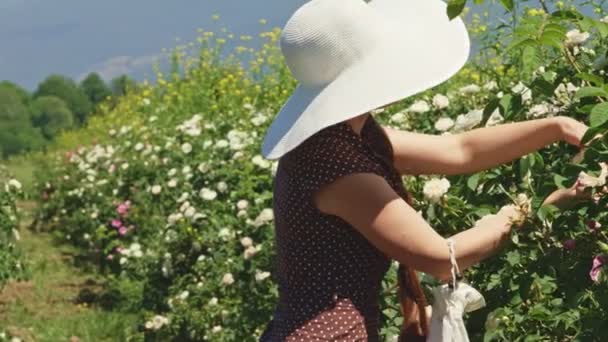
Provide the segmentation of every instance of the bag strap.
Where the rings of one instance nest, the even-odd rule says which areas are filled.
[[[447,239],[446,241],[449,249],[449,255],[451,264],[451,268],[452,282],[449,286],[453,290],[457,288],[457,283],[458,279],[462,277],[462,275],[457,264],[454,251],[455,241],[451,239]]]

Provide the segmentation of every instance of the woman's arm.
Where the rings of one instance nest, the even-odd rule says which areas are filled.
[[[358,173],[343,177],[319,190],[315,197],[315,204],[322,212],[338,216],[350,224],[386,255],[415,269],[429,274],[441,280],[448,280],[451,276],[451,265],[446,240],[441,236],[411,207],[396,193],[382,177],[367,173]],[[454,235],[456,257],[459,267],[463,270],[493,254],[509,236],[511,226],[509,217],[501,215],[492,215],[481,222],[478,226]]]
[[[577,146],[588,127],[582,123],[567,117],[559,116],[550,118],[539,119],[475,129],[458,134],[440,136],[414,133],[383,127],[393,146],[395,162],[395,166],[401,174],[443,174],[447,175],[472,173],[500,165],[542,148],[552,143],[562,140]]]

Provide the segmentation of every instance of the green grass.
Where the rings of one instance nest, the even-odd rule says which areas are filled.
[[[27,215],[21,228],[20,246],[27,258],[26,264],[31,276],[29,280],[9,283],[0,293],[0,331],[4,331],[10,336],[16,336],[25,341],[122,341],[128,340],[127,331],[136,320],[135,315],[119,312],[106,311],[91,305],[77,303],[81,293],[99,293],[103,288],[102,279],[93,273],[86,273],[73,265],[74,252],[70,247],[54,244],[52,236],[46,233],[34,233],[25,228],[25,223],[30,223]],[[27,214],[31,202],[21,202],[20,205]]]
[[[0,161],[0,164],[5,165],[10,173],[23,185],[24,191],[29,191],[33,189],[35,163],[32,160],[24,157],[15,157],[10,159]]]

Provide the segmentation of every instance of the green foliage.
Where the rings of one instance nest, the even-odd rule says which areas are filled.
[[[23,94],[16,88],[11,86],[0,86],[0,142],[2,157],[16,154],[27,151],[38,149],[44,144],[44,140],[39,130],[32,127],[28,107],[22,102],[23,98]]]
[[[52,140],[60,132],[68,129],[73,126],[73,115],[63,100],[53,96],[43,96],[35,99],[31,106],[31,119],[34,127],[39,127],[42,133],[47,139]]]
[[[83,91],[87,96],[90,102],[94,105],[96,105],[107,99],[112,93],[110,89],[106,84],[102,78],[96,73],[91,73],[81,82],[80,86]]]
[[[9,81],[3,81],[1,82],[0,83],[0,89],[2,88],[6,88],[11,89],[16,92],[19,97],[21,100],[20,102],[24,104],[28,104],[31,98],[31,96],[28,91],[16,84]]]
[[[35,97],[50,96],[54,96],[64,101],[70,110],[74,115],[74,121],[77,125],[81,125],[85,123],[92,109],[91,104],[87,96],[82,89],[78,87],[76,83],[72,79],[59,75],[51,75],[38,85],[38,87],[34,95]]]
[[[18,279],[22,277],[24,273],[23,265],[20,260],[20,254],[16,247],[15,242],[19,235],[18,231],[19,217],[15,203],[16,199],[21,195],[21,184],[13,179],[9,179],[7,170],[0,164],[0,290],[9,279]]]
[[[111,92],[116,96],[123,96],[129,92],[132,89],[136,88],[136,82],[127,75],[122,75],[111,80],[110,84]]]

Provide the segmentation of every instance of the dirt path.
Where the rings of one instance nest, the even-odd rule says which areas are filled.
[[[58,246],[49,233],[35,233],[26,228],[32,221],[31,213],[35,207],[35,202],[20,202],[18,205],[23,216],[20,232],[21,237],[19,244],[26,259],[25,264],[31,275],[29,281],[11,282],[0,292],[0,333],[4,332],[9,337],[16,337],[24,341],[120,341],[127,340],[126,329],[133,321],[133,317],[123,314],[105,311],[87,304],[87,297],[93,296],[101,290],[102,279],[91,273],[87,274],[73,265],[74,253],[68,246]]]

